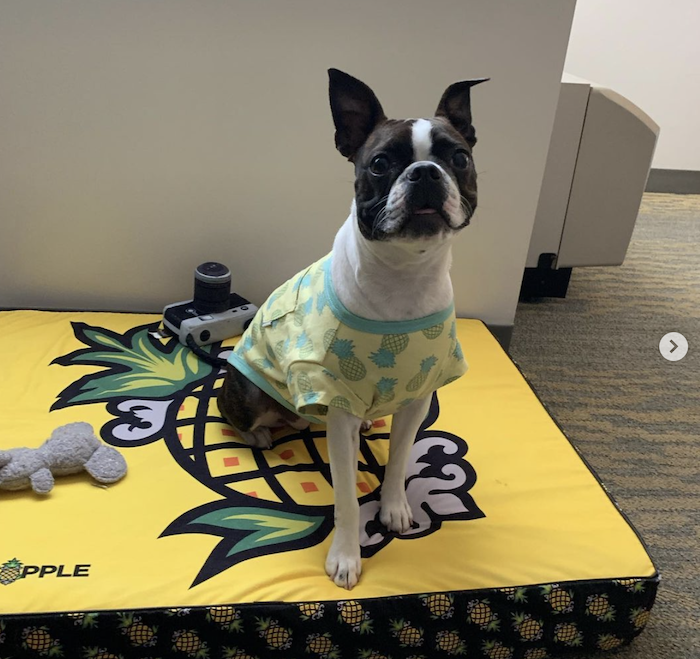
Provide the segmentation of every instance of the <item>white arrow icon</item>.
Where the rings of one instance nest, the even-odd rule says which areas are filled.
[[[671,332],[663,336],[659,343],[659,351],[664,358],[670,361],[679,361],[688,353],[688,341],[683,335],[677,332]]]

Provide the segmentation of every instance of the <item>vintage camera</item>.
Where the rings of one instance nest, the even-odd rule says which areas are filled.
[[[242,334],[257,313],[257,307],[241,296],[231,292],[231,272],[225,265],[214,262],[207,262],[196,267],[194,275],[194,299],[165,306],[163,313],[163,325],[178,338],[183,345],[192,345],[203,346]]]

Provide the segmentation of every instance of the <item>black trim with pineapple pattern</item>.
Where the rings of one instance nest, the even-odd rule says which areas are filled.
[[[486,659],[547,659],[616,649],[631,642],[645,627],[656,596],[658,577],[651,578],[576,582],[355,600],[295,603],[263,603],[226,606],[34,615],[0,616],[0,658],[33,659],[40,657],[64,657],[68,659],[145,659],[153,657],[189,657],[197,659],[257,659],[301,657],[312,659],[421,659],[465,656]]]

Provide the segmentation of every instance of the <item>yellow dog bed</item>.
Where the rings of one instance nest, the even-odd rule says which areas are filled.
[[[417,526],[404,536],[389,535],[378,521],[378,489],[387,456],[390,419],[380,420],[362,440],[357,492],[361,504],[363,572],[359,585],[349,593],[334,586],[322,569],[332,534],[332,493],[323,426],[277,432],[272,450],[250,449],[220,418],[215,399],[222,375],[174,341],[154,337],[159,317],[149,315],[15,311],[0,313],[0,449],[39,445],[57,426],[80,420],[89,422],[104,441],[119,449],[130,467],[126,479],[114,485],[98,487],[85,474],[58,479],[54,491],[44,499],[28,491],[0,493],[2,528],[0,539],[0,657],[231,657],[410,658],[462,655],[500,659],[539,659],[573,650],[613,649],[632,640],[646,625],[659,578],[642,542],[487,329],[478,321],[458,320],[458,332],[470,369],[465,377],[439,390],[414,446],[406,485]],[[211,350],[225,357],[226,345]]]

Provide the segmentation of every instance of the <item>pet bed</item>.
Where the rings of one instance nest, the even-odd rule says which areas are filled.
[[[242,443],[217,412],[216,395],[222,375],[172,340],[154,337],[159,318],[152,315],[15,311],[0,313],[0,448],[39,445],[58,426],[82,419],[127,459],[127,478],[111,486],[97,485],[86,474],[59,478],[52,493],[44,498],[29,491],[0,492],[0,657],[143,658],[152,657],[330,659],[410,659],[458,656],[493,659],[543,659],[580,651],[611,650],[630,642],[646,625],[658,586],[658,573],[638,535],[537,398],[521,374],[481,322],[459,319],[456,328],[470,368],[467,375],[439,390],[413,448],[406,485],[417,525],[401,538],[387,533],[378,520],[378,489],[387,456],[390,419],[378,420],[362,440],[357,492],[361,504],[363,575],[353,591],[338,590],[322,569],[333,529],[330,471],[323,427],[276,432],[272,450],[254,450]],[[227,347],[216,345],[210,350],[225,357]]]

